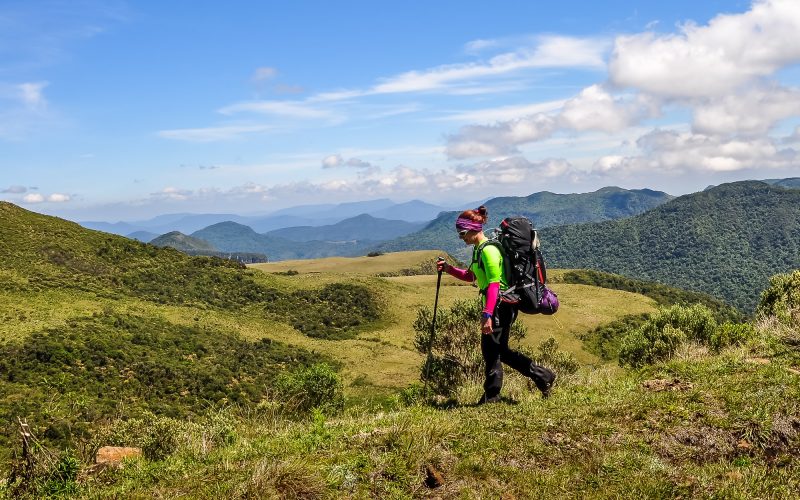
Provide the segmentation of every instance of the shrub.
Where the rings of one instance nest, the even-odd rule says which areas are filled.
[[[703,305],[697,304],[688,307],[678,305],[662,309],[648,320],[645,324],[629,333],[623,340],[620,352],[620,363],[634,366],[638,366],[668,359],[672,356],[680,345],[687,340],[694,340],[708,345],[717,327],[712,311]]]
[[[337,373],[328,365],[324,363],[318,363],[307,368],[289,372],[283,372],[277,377],[275,385],[276,396],[281,400],[288,411],[300,415],[304,415],[316,409],[327,414],[335,414],[340,412],[344,406],[343,385]]]
[[[800,328],[800,269],[791,273],[774,275],[770,279],[770,285],[763,291],[756,311],[758,316],[764,317],[773,316],[786,325],[795,328]]]
[[[558,350],[559,344],[552,336],[548,338],[537,346],[537,351],[530,356],[534,363],[551,369],[558,375],[559,379],[563,380],[563,376],[572,374],[576,372],[580,366],[578,362],[571,353]]]
[[[421,379],[429,383],[436,394],[452,396],[458,388],[469,382],[477,382],[483,378],[483,365],[478,327],[482,308],[480,300],[461,300],[455,302],[451,308],[437,312],[436,328],[432,345],[431,338],[432,311],[427,306],[419,309],[413,327],[416,332],[415,347],[421,354],[427,354],[430,345],[431,354],[421,366]],[[520,322],[514,322],[511,331],[512,338],[519,340],[525,336],[526,329]]]
[[[717,351],[726,346],[733,345],[740,345],[744,343],[755,336],[756,331],[753,325],[749,323],[734,323],[726,322],[719,326],[712,335],[709,342],[710,347]]]
[[[176,451],[178,447],[179,441],[178,437],[181,430],[179,422],[173,419],[166,417],[151,417],[145,436],[141,444],[143,456],[149,460],[157,461],[165,459]]]
[[[384,253],[380,251],[372,251],[367,254],[367,257],[375,257],[379,256],[384,255]]]
[[[755,335],[755,328],[749,324],[728,322],[718,325],[714,317],[713,311],[700,303],[690,306],[678,305],[662,309],[639,327],[629,332],[623,340],[619,356],[620,363],[636,367],[660,361],[665,361],[672,357],[680,345],[687,341],[693,341],[708,346],[717,351],[726,346],[743,343]]]

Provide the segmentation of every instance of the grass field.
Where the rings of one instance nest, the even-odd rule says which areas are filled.
[[[99,297],[92,293],[73,290],[50,290],[34,293],[0,293],[0,340],[20,338],[53,326],[61,326],[71,319],[89,316],[106,310],[162,318],[172,323],[187,326],[203,325],[216,330],[233,333],[252,340],[268,338],[327,355],[342,363],[342,373],[349,395],[357,398],[389,394],[416,381],[422,358],[413,347],[414,334],[412,324],[420,307],[434,305],[436,275],[403,276],[383,278],[374,275],[415,268],[439,255],[436,251],[387,253],[378,257],[332,258],[251,265],[264,273],[255,276],[265,283],[288,291],[321,287],[326,284],[344,281],[365,284],[383,303],[384,320],[350,340],[327,340],[311,338],[280,321],[266,322],[258,311],[227,312],[223,310],[160,304],[128,297],[122,300]],[[559,295],[562,309],[554,316],[519,315],[529,332],[523,343],[532,347],[549,337],[554,337],[563,349],[573,353],[582,364],[595,364],[599,360],[585,349],[576,335],[626,314],[653,311],[653,300],[637,294],[588,286],[555,283],[553,287]],[[455,300],[476,297],[476,288],[444,275],[440,295],[440,308],[449,307]],[[551,272],[553,281],[558,281],[559,271]],[[295,270],[298,274],[284,275],[287,270]]]
[[[584,347],[577,335],[627,315],[656,311],[655,300],[636,293],[562,282],[564,271],[550,270],[551,284],[562,306],[555,316],[519,315],[528,332],[522,343],[529,348],[552,336],[584,366],[575,374],[563,376],[550,399],[544,400],[516,373],[506,379],[503,404],[472,407],[483,388],[471,382],[458,390],[453,408],[414,403],[413,391],[402,391],[418,380],[422,357],[414,348],[413,323],[420,307],[433,307],[437,278],[435,274],[379,276],[420,272],[439,252],[408,252],[371,257],[326,259],[253,265],[248,277],[261,285],[290,294],[342,282],[367,288],[380,306],[381,319],[358,327],[353,338],[330,340],[310,337],[295,329],[289,319],[265,315],[263,301],[232,309],[205,304],[161,303],[133,296],[56,287],[31,293],[10,288],[0,293],[0,342],[22,340],[54,326],[69,334],[70,325],[90,317],[125,316],[159,319],[166,328],[189,327],[179,331],[236,336],[247,340],[272,339],[288,345],[291,353],[310,351],[338,361],[348,404],[340,415],[286,418],[280,401],[271,399],[252,406],[228,405],[191,418],[157,416],[108,422],[108,433],[121,432],[124,440],[111,442],[99,422],[101,444],[163,443],[168,452],[158,458],[137,459],[97,475],[91,472],[64,483],[80,498],[408,498],[653,497],[796,498],[800,490],[798,457],[800,453],[800,384],[796,361],[781,359],[786,348],[766,329],[748,344],[712,354],[706,346],[687,344],[668,362],[631,370],[601,361]],[[438,305],[445,309],[458,300],[478,297],[474,287],[444,275]],[[0,479],[0,498],[12,498],[12,490]],[[431,475],[439,474],[440,482],[430,490]],[[81,455],[82,464],[91,464],[92,455]]]
[[[280,340],[324,353],[344,362],[344,376],[353,393],[362,394],[377,390],[384,392],[404,387],[418,379],[418,370],[423,358],[413,349],[414,334],[412,324],[420,307],[433,307],[437,277],[433,275],[402,276],[379,278],[373,276],[417,267],[441,254],[435,250],[391,253],[375,257],[335,258],[256,264],[249,266],[269,274],[270,282],[290,289],[316,286],[343,279],[369,283],[370,288],[380,294],[386,305],[386,318],[378,328],[362,334],[356,339],[336,342],[314,341],[288,329],[267,333],[255,326],[247,329],[247,335],[277,335]],[[520,315],[519,319],[529,330],[522,344],[533,347],[550,337],[556,338],[562,349],[571,352],[582,364],[595,364],[599,362],[597,357],[585,350],[577,335],[627,314],[655,311],[654,301],[638,294],[589,286],[558,283],[560,270],[550,270],[552,285],[561,303],[560,311],[554,316]],[[438,307],[446,308],[457,300],[477,297],[477,288],[443,274]],[[285,275],[287,270],[298,274]]]

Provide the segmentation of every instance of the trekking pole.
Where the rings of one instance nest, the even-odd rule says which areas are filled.
[[[427,396],[428,383],[432,352],[432,348],[435,336],[435,327],[439,293],[442,274],[442,270],[439,270],[438,272],[434,307],[431,328],[430,338],[428,346],[428,350],[426,359],[424,389],[425,398]],[[437,257],[437,262],[443,262],[445,259],[441,257]]]

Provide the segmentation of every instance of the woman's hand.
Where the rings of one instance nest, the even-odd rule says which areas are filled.
[[[436,264],[438,273],[439,272],[447,272],[448,268],[450,267],[449,264],[443,259],[439,259],[441,260],[437,260]]]
[[[492,334],[493,332],[493,321],[491,317],[487,318],[483,318],[481,321],[481,331],[483,335]]]

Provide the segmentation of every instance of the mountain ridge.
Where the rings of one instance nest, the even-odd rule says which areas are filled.
[[[726,184],[676,198],[647,212],[626,219],[544,228],[540,233],[544,252],[551,266],[565,268],[589,268],[657,282],[706,293],[725,300],[746,312],[752,311],[760,293],[767,285],[768,277],[800,267],[800,190],[775,186],[759,181],[742,181]]]

